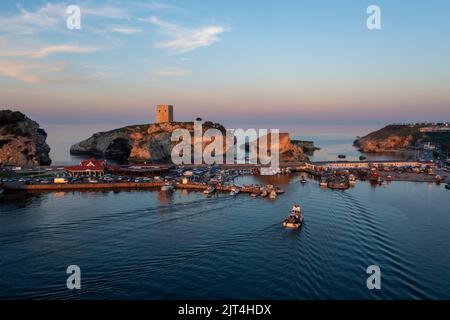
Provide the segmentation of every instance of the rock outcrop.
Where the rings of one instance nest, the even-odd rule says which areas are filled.
[[[178,142],[171,142],[172,132],[177,129],[187,129],[193,138],[194,132],[194,122],[171,122],[169,123],[160,123],[141,125],[135,125],[113,130],[106,132],[96,133],[91,137],[72,146],[70,152],[74,154],[88,155],[116,159],[120,161],[125,161],[138,163],[141,162],[171,163],[171,153],[173,148]],[[292,143],[287,132],[280,135],[280,161],[305,161],[309,159],[304,153],[302,147]],[[202,126],[203,133],[209,129],[216,129],[225,134],[226,130],[222,125],[210,122],[204,122]],[[224,139],[224,146],[220,153],[225,154],[226,148],[226,139]],[[203,149],[211,142],[203,141]],[[194,139],[191,140],[192,150],[194,150],[193,143]]]
[[[406,149],[416,144],[422,137],[422,135],[419,130],[420,126],[406,125],[389,125],[379,130],[371,133],[363,137],[357,138],[354,142],[354,146],[358,148],[361,152],[368,153],[380,153],[390,151]]]
[[[40,128],[38,123],[30,119],[20,112],[8,110],[0,110],[0,164],[4,165],[25,166],[48,165],[52,162],[49,156],[50,148],[46,142],[47,134],[44,130]]]
[[[171,154],[172,148],[179,142],[172,142],[171,139],[172,132],[177,129],[185,129],[189,131],[192,137],[194,133],[194,122],[170,122],[166,123],[159,123],[129,126],[105,132],[96,133],[91,137],[72,146],[70,150],[71,154],[77,154],[97,156],[115,159],[122,161],[126,160],[130,162],[154,162],[158,163],[171,162]],[[226,132],[225,128],[219,124],[210,122],[205,122],[202,126],[203,132],[209,129],[217,129],[223,133]]]
[[[297,142],[290,139],[289,133],[279,133],[279,160],[283,162],[309,161],[309,157],[305,154],[303,147]],[[267,150],[271,150],[272,146],[271,141],[271,134],[267,134]],[[265,146],[261,139],[259,139],[258,143],[258,147]]]

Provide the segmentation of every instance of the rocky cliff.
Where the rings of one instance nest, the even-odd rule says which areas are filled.
[[[389,125],[381,129],[371,133],[363,137],[357,138],[354,142],[354,146],[358,148],[361,151],[367,153],[375,153],[382,152],[405,149],[415,145],[424,136],[419,132],[420,126],[410,125]]]
[[[48,165],[52,162],[49,156],[50,148],[46,142],[47,134],[44,130],[40,128],[38,123],[30,119],[20,112],[8,110],[0,110],[0,164],[7,165],[21,166]]]

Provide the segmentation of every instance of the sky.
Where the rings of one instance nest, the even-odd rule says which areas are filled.
[[[153,122],[156,104],[174,104],[175,120],[186,121],[197,117],[227,124],[252,124],[274,128],[278,125],[312,125],[385,124],[395,122],[450,121],[450,2],[446,0],[280,0],[224,0],[142,1],[125,0],[75,1],[38,1],[0,1],[0,109],[20,110],[41,123],[57,124],[82,123],[117,123],[128,124]],[[374,4],[381,8],[381,30],[368,30],[367,25],[367,7]],[[81,10],[81,29],[68,30],[66,21],[69,16],[66,11],[69,5],[78,5]]]

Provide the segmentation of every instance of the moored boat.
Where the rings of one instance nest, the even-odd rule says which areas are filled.
[[[372,182],[378,182],[379,178],[379,176],[378,172],[376,168],[372,168],[369,176],[369,180]]]
[[[276,199],[277,195],[277,192],[274,190],[272,190],[269,195],[269,198],[272,199]]]
[[[209,186],[208,185],[207,189],[206,189],[202,192],[207,195],[209,195],[215,192],[216,190],[215,186],[211,186],[213,185]]]
[[[232,187],[230,194],[232,196],[237,196],[235,195],[239,194],[240,190],[239,188],[234,186],[235,187]]]
[[[321,188],[322,187],[326,187],[328,186],[328,182],[327,178],[323,177],[322,177],[319,184]]]
[[[349,177],[349,185],[352,186],[356,185],[356,177],[352,174],[350,174]]]
[[[166,183],[165,185],[161,187],[161,191],[164,192],[171,192],[173,191],[175,187],[171,184],[170,183]]]
[[[260,196],[263,198],[267,197],[268,195],[268,193],[266,189],[263,189],[261,192]]]
[[[441,176],[440,175],[436,175],[435,179],[435,183],[438,184],[440,184],[442,180]]]

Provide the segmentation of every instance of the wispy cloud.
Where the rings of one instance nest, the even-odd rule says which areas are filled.
[[[229,30],[226,28],[219,26],[208,26],[196,29],[186,28],[176,24],[163,21],[157,17],[154,16],[149,19],[145,20],[159,27],[160,31],[173,39],[171,40],[156,42],[155,46],[159,48],[163,48],[175,53],[184,53],[192,51],[198,48],[209,46],[221,40],[219,35]]]
[[[7,34],[33,34],[42,31],[58,28],[61,30],[65,30],[65,23],[68,16],[66,11],[69,3],[48,3],[34,10],[28,10],[21,5],[17,5],[17,13],[15,14],[8,13],[0,14],[0,32]],[[90,16],[107,19],[130,19],[129,14],[127,11],[121,8],[108,5],[98,6],[93,6],[86,4],[80,4],[83,17]]]
[[[49,73],[54,72],[60,72],[64,71],[64,66],[57,64],[39,64],[27,62],[19,61],[11,61],[0,61],[0,75],[18,80],[27,83],[33,84],[42,83],[46,82],[48,77]],[[43,76],[45,73],[47,76]]]
[[[176,67],[168,67],[170,68],[165,68],[156,70],[154,73],[155,75],[160,76],[177,77],[181,77],[187,75],[188,71],[185,69],[180,68]]]
[[[143,32],[143,31],[144,30],[135,28],[119,27],[115,27],[111,29],[114,32],[127,35],[130,35]]]
[[[38,58],[42,58],[47,57],[51,55],[63,53],[70,54],[83,54],[95,52],[99,48],[92,47],[71,45],[67,44],[57,45],[50,45],[42,47],[36,47],[28,45],[26,46],[20,46],[10,43],[10,42],[0,38],[0,56],[13,57]]]

